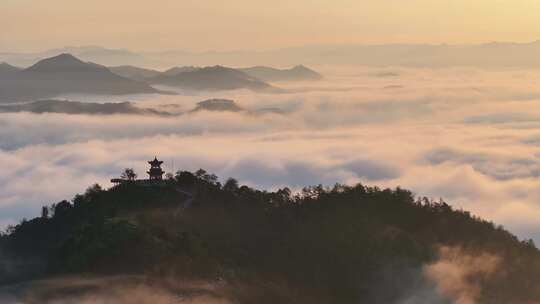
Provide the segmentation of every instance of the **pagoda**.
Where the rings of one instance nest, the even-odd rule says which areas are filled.
[[[159,161],[156,156],[155,159],[151,161],[148,161],[151,167],[147,172],[149,176],[149,180],[163,180],[162,175],[163,177],[164,172],[161,167],[163,161]]]

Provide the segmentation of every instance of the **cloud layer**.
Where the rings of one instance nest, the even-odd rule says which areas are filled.
[[[105,116],[15,113],[0,114],[0,177],[0,225],[6,225],[37,214],[39,206],[70,197],[96,182],[106,186],[124,167],[133,167],[141,176],[146,170],[146,161],[156,155],[165,161],[167,171],[204,168],[224,178],[232,176],[249,185],[270,189],[287,186],[299,189],[304,185],[362,182],[373,185],[411,188],[416,194],[444,198],[451,204],[506,226],[522,237],[540,239],[540,224],[535,221],[540,215],[540,110],[540,88],[536,87],[540,72],[524,70],[488,71],[472,69],[418,69],[388,68],[382,69],[321,67],[326,77],[325,82],[286,84],[287,94],[256,94],[244,91],[180,96],[137,97],[136,103],[145,108],[185,110],[193,108],[197,102],[210,98],[228,98],[247,109],[278,108],[286,114],[257,114],[203,111],[175,117],[116,115]],[[83,102],[92,98],[79,97]]]

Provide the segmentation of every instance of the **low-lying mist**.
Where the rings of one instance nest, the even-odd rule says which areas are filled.
[[[184,303],[201,304],[230,304],[240,302],[234,297],[239,294],[261,293],[256,289],[250,290],[250,286],[233,285],[221,280],[207,281],[199,280],[128,275],[120,276],[88,276],[69,276],[23,283],[7,286],[0,289],[0,302],[7,304],[148,304],[180,304]],[[475,252],[458,247],[441,246],[438,250],[438,255],[435,261],[425,265],[419,269],[408,270],[409,274],[392,273],[393,280],[398,280],[406,277],[410,279],[401,283],[382,281],[381,288],[373,287],[373,301],[380,303],[384,296],[383,290],[389,286],[401,286],[403,298],[391,304],[477,304],[487,278],[497,272],[505,272],[501,267],[500,258],[489,252]],[[281,293],[288,293],[285,289]],[[303,303],[299,297],[299,303]]]
[[[141,276],[121,276],[107,277],[89,276],[87,277],[67,277],[31,282],[5,287],[0,292],[0,300],[6,304],[129,304],[180,304],[184,303],[203,304],[227,304],[232,302],[225,293],[225,288],[218,283],[212,282],[159,280]]]

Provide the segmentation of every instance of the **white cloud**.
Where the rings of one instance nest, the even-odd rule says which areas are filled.
[[[134,167],[142,176],[146,169],[146,161],[156,155],[166,161],[166,170],[179,169],[195,170],[202,167],[224,178],[232,176],[247,184],[271,189],[282,186],[301,187],[305,185],[361,182],[383,186],[411,188],[416,194],[444,198],[452,205],[466,209],[510,228],[522,237],[540,238],[537,216],[540,212],[540,148],[537,144],[540,127],[534,120],[540,113],[537,103],[540,98],[540,89],[529,84],[540,78],[540,71],[485,71],[470,69],[352,69],[345,71],[328,68],[326,82],[289,85],[287,94],[256,94],[244,91],[202,94],[198,96],[165,96],[139,100],[140,106],[151,107],[173,104],[184,110],[207,98],[230,98],[249,110],[271,107],[289,110],[287,115],[271,114],[258,116],[239,113],[200,113],[176,117],[96,116],[53,114],[0,114],[0,220],[3,224],[39,213],[39,206],[71,197],[95,182],[105,185],[125,167]],[[394,72],[393,77],[378,77],[381,72]]]

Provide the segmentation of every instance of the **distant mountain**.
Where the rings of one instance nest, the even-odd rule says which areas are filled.
[[[130,102],[106,103],[84,102],[51,99],[49,100],[40,100],[32,102],[0,105],[0,113],[14,113],[25,112],[37,114],[51,113],[97,115],[113,115],[117,114],[130,115],[152,115],[168,117],[177,116],[204,111],[215,112],[231,112],[240,113],[248,115],[262,115],[271,113],[276,114],[286,114],[287,111],[277,108],[246,109],[238,105],[235,101],[227,99],[210,99],[198,102],[194,108],[188,111],[177,111],[179,104],[172,104],[159,106],[155,108],[145,108],[139,107]]]
[[[244,109],[237,105],[233,100],[223,99],[211,99],[199,102],[198,102],[196,107],[191,112],[203,111],[204,110],[208,111],[212,111],[227,112],[225,111],[233,112],[237,112],[244,111]]]
[[[397,66],[412,67],[445,67],[466,66],[486,68],[540,68],[540,40],[528,43],[497,42],[480,44],[462,44],[458,45],[440,44],[391,44],[369,45],[311,45],[263,51],[220,51],[197,52],[175,51],[148,53],[144,54],[149,58],[158,58],[163,62],[182,62],[195,65],[211,65],[216,63],[233,66],[264,65],[289,65],[301,62],[307,65],[325,64],[330,65],[355,65],[379,67]]]
[[[263,66],[258,66],[247,68],[239,69],[242,71],[255,78],[265,81],[273,82],[274,81],[290,81],[313,80],[317,80],[322,79],[322,75],[313,70],[306,67],[302,65],[298,65],[290,69],[279,69]]]
[[[118,114],[143,115],[160,115],[167,116],[171,114],[159,111],[152,109],[135,107],[131,102],[113,103],[90,103],[70,101],[60,100],[41,100],[36,102],[10,105],[0,105],[0,113],[30,112],[31,113],[54,113],[77,114],[107,115]]]
[[[75,53],[77,57],[81,58],[87,61],[96,62],[100,64],[108,66],[111,65],[142,65],[146,66],[148,62],[144,55],[140,54],[124,49],[108,49],[100,47],[88,47],[76,48],[70,47],[72,48],[67,48],[61,53]]]
[[[0,64],[0,77],[5,76],[11,75],[20,71],[22,70],[19,68],[3,62],[1,63]]]
[[[188,66],[185,66],[181,67],[174,67],[167,70],[162,73],[162,75],[170,76],[174,76],[185,72],[192,72],[200,69],[200,67]]]
[[[75,47],[69,46],[67,47],[52,49],[41,52],[31,53],[7,53],[9,52],[0,53],[0,61],[5,61],[15,65],[27,67],[43,59],[66,53],[71,54],[83,60],[97,63],[108,66],[127,65],[134,65],[151,66],[156,64],[154,62],[143,54],[133,52],[123,49],[110,49],[98,46],[85,46]]]
[[[277,114],[286,114],[287,111],[277,108],[269,108],[251,109],[247,109],[240,106],[233,100],[225,99],[210,99],[204,101],[198,102],[195,108],[189,112],[192,112],[190,113],[202,111],[225,112],[234,112],[236,113],[241,112],[245,114],[252,115]]]
[[[42,59],[64,53],[70,53],[86,61],[94,62],[108,66],[127,65],[161,67],[167,67],[175,65],[181,62],[187,65],[197,65],[202,66],[219,64],[233,66],[268,65],[293,65],[301,62],[307,65],[325,64],[338,65],[357,65],[381,67],[395,66],[418,67],[439,67],[468,66],[488,68],[505,68],[509,67],[534,68],[540,68],[540,40],[528,43],[496,42],[480,44],[463,44],[459,45],[439,44],[392,44],[370,45],[312,45],[263,51],[218,51],[192,52],[180,50],[138,53],[122,49],[111,49],[95,46],[69,47],[34,53],[0,53],[0,62],[4,61],[17,66],[28,66]]]
[[[97,64],[84,62],[69,54],[62,54],[57,56],[45,59],[26,69],[0,77],[0,103],[13,102],[55,97],[64,94],[118,95],[146,93],[157,93],[158,91],[148,85],[131,80],[114,74],[105,67]]]
[[[141,82],[145,81],[149,79],[157,76],[161,74],[161,72],[155,70],[136,67],[136,66],[125,65],[121,66],[109,67],[109,70],[115,74],[133,80]]]
[[[239,69],[228,68],[220,66],[208,67],[184,66],[171,68],[163,72],[131,66],[118,66],[109,68],[113,73],[136,81],[185,87],[192,88],[195,86],[186,83],[190,81],[186,78],[199,77],[204,80],[215,82],[216,86],[210,89],[214,90],[231,89],[223,87],[258,89],[257,86],[262,87],[261,81],[288,81],[317,80],[322,78],[322,75],[302,65],[298,65],[290,69],[278,69],[269,67],[261,66]],[[207,89],[208,82],[200,85]],[[192,74],[180,76],[179,74],[197,72]],[[232,77],[228,81],[223,78]]]
[[[175,87],[191,90],[211,90],[209,91],[224,90],[247,89],[258,91],[262,91],[275,89],[270,85],[251,76],[241,71],[234,69],[221,66],[199,68],[192,71],[183,72],[179,74],[170,76],[168,75],[160,75],[149,80],[150,83]]]
[[[25,71],[30,72],[40,73],[57,72],[95,72],[102,69],[102,67],[96,64],[90,63],[86,63],[82,61],[70,54],[65,53],[60,55],[45,59],[38,62],[25,70]]]

